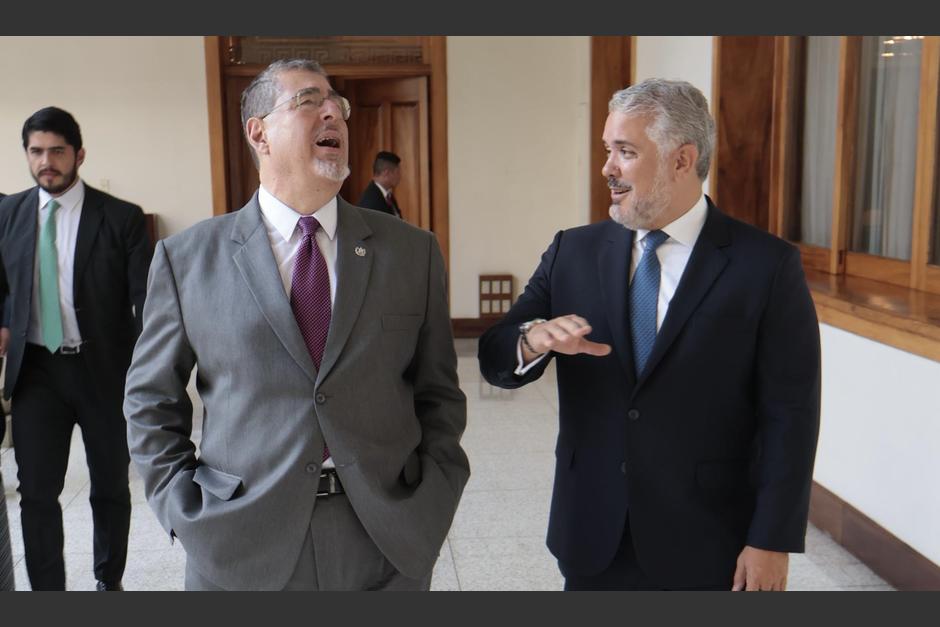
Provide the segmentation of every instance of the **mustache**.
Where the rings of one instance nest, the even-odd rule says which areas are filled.
[[[619,187],[617,188],[631,187],[626,181],[619,180],[612,176],[607,176],[607,186],[610,188]]]

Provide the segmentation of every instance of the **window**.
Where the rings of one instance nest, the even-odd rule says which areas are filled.
[[[938,84],[940,80],[940,37],[886,35],[859,37],[777,37],[775,52],[773,177],[779,180],[772,195],[771,215],[778,234],[800,245],[806,267],[837,275],[857,276],[940,294],[940,205],[936,191],[938,152],[937,128]]]

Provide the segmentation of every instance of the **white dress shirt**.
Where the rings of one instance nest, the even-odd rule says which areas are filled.
[[[286,294],[290,299],[292,274],[297,253],[303,238],[303,232],[298,225],[300,218],[304,216],[283,203],[261,186],[259,190],[258,198],[263,220]],[[337,219],[337,201],[335,196],[322,207],[312,214],[322,226],[315,232],[315,240],[326,262],[330,283],[331,302],[335,304],[337,243],[336,239]],[[323,468],[334,468],[335,465],[331,457],[323,462]]]
[[[280,201],[261,185],[258,198],[263,219],[286,294],[290,296],[293,267],[304,233],[298,226],[300,218],[304,216]],[[326,262],[330,280],[331,302],[335,302],[336,286],[336,267],[337,247],[336,240],[337,216],[337,200],[334,196],[329,202],[312,214],[318,221],[322,228],[315,233],[315,240]]]
[[[384,198],[387,200],[390,190],[385,189],[381,184],[374,180],[373,181],[376,186],[381,192]]]
[[[55,199],[60,205],[55,214],[59,297],[63,331],[63,347],[74,347],[80,345],[82,341],[75,312],[73,284],[74,274],[74,258],[79,224],[85,193],[85,186],[80,178],[74,185],[63,194]],[[48,203],[54,197],[40,187],[38,196],[36,245],[33,268],[33,278],[30,320],[27,331],[27,341],[34,344],[43,345],[40,317],[39,276],[38,250],[42,228],[49,213]]]
[[[655,251],[660,262],[661,272],[657,310],[657,333],[661,327],[670,304],[707,217],[707,203],[703,194],[691,209],[672,222],[660,229],[669,236]],[[643,241],[650,231],[643,229],[638,229],[634,238],[629,279],[632,280],[644,252]],[[545,355],[539,357],[528,364],[523,363],[521,336],[517,346],[517,367],[513,374],[521,376],[543,359]]]

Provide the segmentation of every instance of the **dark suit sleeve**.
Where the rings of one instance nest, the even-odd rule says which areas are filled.
[[[2,251],[0,251],[0,313],[2,313],[2,320],[0,320],[0,327],[9,327],[9,315],[6,309],[6,305],[9,289],[4,265],[2,257]]]
[[[124,225],[123,238],[125,243],[128,293],[130,302],[134,306],[136,333],[140,334],[142,326],[142,315],[147,289],[147,280],[149,268],[153,253],[146,229],[143,211],[139,206],[133,205],[130,214]]]
[[[551,352],[523,376],[514,375],[517,364],[517,345],[519,338],[518,326],[523,322],[538,318],[550,319],[552,315],[551,300],[551,275],[562,241],[563,232],[559,231],[546,251],[542,256],[540,264],[530,279],[523,293],[504,318],[482,335],[479,342],[478,355],[481,371],[485,379],[492,385],[505,388],[517,388],[536,380],[541,376],[555,353]]]
[[[469,462],[459,442],[466,425],[466,398],[458,384],[457,365],[447,299],[447,285],[442,254],[434,236],[429,233],[429,265],[427,307],[424,323],[421,328],[414,356],[409,369],[414,388],[415,413],[421,425],[422,437],[419,452],[431,458],[444,475],[458,500],[469,477]]]
[[[9,328],[11,317],[9,293],[9,286],[6,274],[5,265],[2,258],[2,250],[0,250],[0,327]],[[0,220],[3,216],[3,211],[0,209]],[[4,197],[4,195],[0,194],[0,202]],[[2,207],[2,201],[0,204]]]
[[[791,247],[778,266],[760,327],[755,371],[760,442],[757,500],[746,544],[757,548],[786,552],[803,552],[819,424],[820,402],[820,349],[819,328],[814,305],[806,283],[797,249]]]

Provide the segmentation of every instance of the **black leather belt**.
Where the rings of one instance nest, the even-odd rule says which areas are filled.
[[[56,355],[77,355],[81,353],[81,345],[77,345],[75,346],[61,346],[51,354]],[[43,350],[48,352],[48,349],[44,346],[27,342],[26,347],[35,350]]]
[[[341,494],[345,492],[335,469],[323,469],[320,475],[317,493],[317,496],[327,496],[337,494]]]

